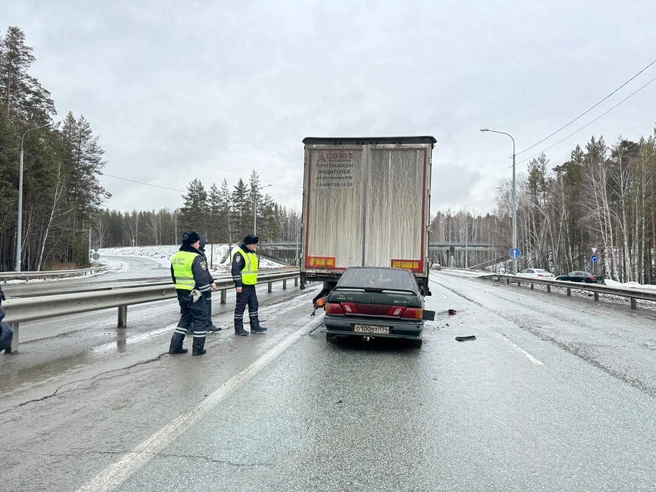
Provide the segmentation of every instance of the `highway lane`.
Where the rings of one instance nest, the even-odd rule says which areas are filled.
[[[166,281],[170,280],[170,271],[168,266],[163,262],[143,257],[117,256],[103,256],[110,262],[106,272],[77,278],[68,278],[45,280],[34,279],[26,282],[3,284],[2,289],[8,297],[28,297],[36,295],[48,295],[93,288],[109,288]]]
[[[242,339],[223,332],[210,339],[208,355],[200,358],[163,355],[169,332],[134,345],[131,358],[117,350],[80,361],[78,367],[64,371],[42,387],[13,387],[0,404],[0,420],[8,444],[0,455],[8,464],[6,478],[15,490],[154,490],[654,490],[656,445],[653,416],[655,371],[650,363],[656,343],[652,318],[626,309],[442,273],[435,274],[428,306],[438,312],[436,321],[427,324],[423,349],[415,350],[393,342],[327,344],[319,319],[309,317],[308,304],[318,286],[304,292],[294,289],[275,297],[264,310],[271,331],[267,335]],[[458,335],[476,335],[476,341],[456,342]],[[449,307],[457,310],[455,317],[447,314]]]

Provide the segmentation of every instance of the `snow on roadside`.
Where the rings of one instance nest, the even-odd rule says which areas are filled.
[[[102,248],[98,250],[102,261],[104,256],[133,256],[150,258],[157,261],[165,266],[170,265],[170,259],[179,249],[180,245],[162,245],[158,246],[143,246],[111,248]],[[230,245],[226,244],[206,244],[205,251],[212,272],[223,273],[229,272],[230,268]],[[278,268],[285,266],[279,263],[260,257],[259,269]]]

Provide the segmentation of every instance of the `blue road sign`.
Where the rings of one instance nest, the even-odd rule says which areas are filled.
[[[515,259],[520,259],[522,255],[521,252],[522,251],[518,248],[513,248],[509,250],[509,257],[512,259],[517,260]]]
[[[598,261],[598,258],[596,254],[593,254],[591,257],[592,262],[595,263]]]

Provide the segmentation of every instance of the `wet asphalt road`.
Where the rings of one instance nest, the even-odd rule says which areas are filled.
[[[130,285],[146,284],[166,281],[170,281],[170,270],[158,262],[145,257],[110,256],[106,255],[103,257],[115,263],[120,262],[123,268],[110,270],[106,272],[72,279],[66,278],[45,281],[37,279],[19,283],[2,284],[2,288],[7,296],[16,297],[28,297],[38,295],[47,295],[60,294],[87,289],[105,289],[123,287]]]
[[[169,301],[129,313],[127,330],[111,329],[116,313],[78,321],[72,333],[60,325],[51,337],[34,337],[15,358],[0,359],[0,423],[6,443],[0,453],[5,483],[13,490],[119,490],[123,491],[250,490],[388,490],[447,491],[656,490],[656,370],[653,363],[656,343],[655,316],[623,307],[492,283],[444,271],[434,275],[427,307],[439,313],[426,327],[423,347],[416,351],[396,342],[326,344],[320,317],[310,318],[310,300],[319,288],[260,291],[261,313],[271,331],[264,336],[235,337],[225,330],[208,337],[208,352],[203,358],[164,354],[178,313]],[[215,302],[214,323],[228,327],[234,300],[229,296],[226,307]],[[455,336],[476,335],[476,341],[456,342]]]

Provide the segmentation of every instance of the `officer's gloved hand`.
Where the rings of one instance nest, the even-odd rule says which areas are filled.
[[[192,299],[194,303],[198,302],[198,301],[201,297],[203,295],[202,292],[196,289],[193,289],[191,292]]]

